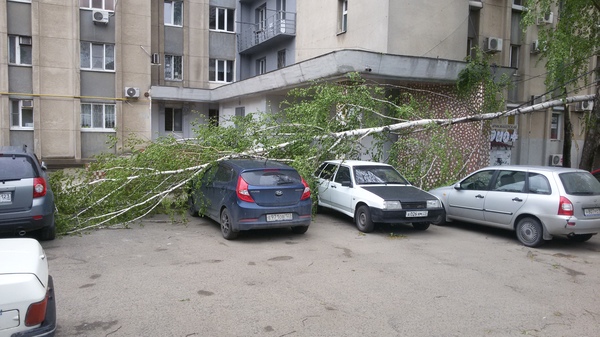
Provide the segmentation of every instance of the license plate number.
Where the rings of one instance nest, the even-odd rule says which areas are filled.
[[[424,217],[428,216],[428,211],[407,211],[406,213],[406,217]]]
[[[11,193],[9,192],[3,192],[5,193],[0,193],[0,203],[8,203],[12,202],[11,195]]]
[[[281,221],[292,220],[293,218],[292,213],[282,213],[278,214],[267,214],[266,217],[267,221],[271,222],[272,221]]]
[[[589,209],[584,209],[584,215],[587,216],[596,216],[600,215],[600,208],[587,208]]]

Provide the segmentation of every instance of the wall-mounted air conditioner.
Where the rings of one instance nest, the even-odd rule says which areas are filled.
[[[552,24],[554,19],[553,12],[547,12],[543,17],[539,17],[537,20],[537,25]]]
[[[494,53],[502,51],[502,39],[497,37],[489,37],[485,39],[484,44],[484,49],[485,51]]]
[[[577,108],[581,111],[591,111],[593,108],[593,101],[591,101],[587,100],[589,101],[584,101],[578,102]]]
[[[138,98],[140,94],[140,89],[138,88],[130,87],[126,87],[125,90],[125,97],[130,98]]]
[[[552,166],[562,166],[563,162],[563,155],[561,154],[551,154],[550,157],[549,165]]]
[[[532,54],[536,54],[541,52],[540,45],[540,44],[539,40],[534,40],[532,43],[531,48],[531,52]]]
[[[98,10],[93,10],[92,15],[93,22],[98,23],[102,23],[107,24],[109,21],[109,13],[108,11]]]
[[[151,63],[155,65],[161,64],[160,63],[160,58],[158,53],[153,53],[151,56]]]

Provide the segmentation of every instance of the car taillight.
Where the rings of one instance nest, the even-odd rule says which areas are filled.
[[[301,195],[301,200],[305,200],[309,198],[310,198],[311,194],[310,188],[305,180],[302,177],[302,182],[304,186],[304,190],[302,196]]]
[[[237,197],[241,200],[246,202],[250,202],[254,203],[255,202],[251,196],[248,190],[248,183],[240,176],[239,175],[236,190]]]
[[[570,201],[570,200],[563,196],[561,196],[560,199],[559,204],[558,215],[574,216],[574,209],[573,205]]]
[[[33,183],[33,198],[42,197],[46,195],[47,189],[46,182],[44,178],[40,177],[36,178],[34,178]]]
[[[29,306],[25,319],[25,326],[33,326],[41,324],[44,320],[46,315],[47,302],[48,303],[49,292],[47,292],[45,298],[40,302],[34,303]]]

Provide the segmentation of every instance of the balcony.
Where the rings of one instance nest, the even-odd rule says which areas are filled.
[[[294,38],[296,33],[296,13],[270,10],[268,17],[263,21],[256,23],[247,23],[241,22],[237,40],[239,53],[244,54],[251,54],[258,50],[262,50],[278,43],[282,41]]]

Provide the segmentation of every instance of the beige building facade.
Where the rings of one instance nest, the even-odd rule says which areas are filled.
[[[534,47],[537,34],[536,26],[522,33],[519,20],[524,10],[519,0],[429,0],[330,0],[126,0],[0,0],[0,145],[28,146],[46,162],[65,165],[82,163],[103,152],[121,153],[124,138],[132,135],[149,141],[162,136],[193,137],[193,122],[207,123],[210,118],[225,126],[229,117],[276,110],[288,91],[320,79],[339,80],[350,72],[359,72],[362,76],[383,83],[451,90],[472,46],[480,46],[491,55],[498,71],[510,75],[515,85],[507,94],[507,108],[523,106],[549,98],[544,83],[544,68]],[[549,165],[551,155],[562,153],[562,125],[566,113],[560,108],[491,122],[491,126],[472,140],[489,151],[478,160],[478,166],[490,163],[532,164]],[[573,105],[573,164],[577,165],[583,142],[581,117],[589,105]],[[555,14],[539,24],[557,24]],[[450,108],[436,103],[441,114]]]

